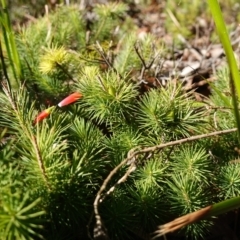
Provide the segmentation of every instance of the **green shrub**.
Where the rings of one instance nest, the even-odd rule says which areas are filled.
[[[0,156],[1,193],[0,210],[0,239],[86,239],[94,233],[95,217],[100,217],[110,239],[139,239],[152,233],[158,225],[184,214],[194,211],[225,198],[239,195],[239,163],[230,163],[239,157],[234,149],[237,145],[237,134],[233,133],[200,139],[195,142],[188,141],[180,146],[181,139],[234,127],[234,116],[231,111],[232,102],[219,97],[218,91],[226,90],[226,73],[222,72],[217,82],[213,84],[213,93],[207,102],[197,103],[191,92],[186,93],[179,84],[172,81],[164,88],[153,89],[144,93],[140,91],[139,76],[144,63],[135,48],[141,49],[142,56],[148,65],[159,54],[163,53],[163,47],[156,42],[153,49],[154,36],[150,35],[136,43],[137,37],[127,32],[122,17],[126,14],[127,6],[122,3],[110,3],[106,5],[96,5],[93,10],[96,17],[92,22],[89,30],[86,25],[85,12],[74,6],[61,6],[47,16],[40,17],[35,22],[25,26],[15,35],[16,46],[21,64],[20,88],[14,85],[16,75],[9,74],[7,81],[2,80],[0,96],[0,128],[1,133]],[[73,92],[81,93],[82,97],[74,105],[63,107],[54,107],[49,118],[32,126],[36,115],[50,105],[54,105]],[[183,230],[186,236],[193,239],[204,238],[205,234],[212,224],[211,219],[190,226]],[[179,140],[179,144],[144,152],[144,148]],[[11,72],[12,64],[8,61],[1,61],[7,72]],[[141,151],[124,164],[118,165],[136,151]],[[113,45],[124,41],[117,52],[113,52]],[[96,197],[100,193],[100,198],[96,206]],[[115,32],[116,28],[120,28],[120,35]],[[8,59],[11,51],[4,53]],[[101,215],[96,216],[96,207]],[[152,74],[150,68],[147,74]]]

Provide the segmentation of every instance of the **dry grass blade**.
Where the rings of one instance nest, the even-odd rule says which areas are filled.
[[[178,218],[166,224],[162,225],[157,228],[159,229],[152,234],[156,235],[151,239],[155,239],[161,236],[166,234],[177,230],[189,224],[191,224],[208,216],[209,211],[211,210],[212,206],[209,206],[192,213],[190,213],[188,214]]]
[[[144,153],[152,152],[171,146],[173,146],[197,140],[203,138],[234,132],[238,129],[235,128],[234,129],[230,129],[219,131],[214,132],[206,134],[198,135],[162,144],[151,147],[144,148],[139,150],[140,147],[136,147],[130,150],[127,157],[118,165],[112,170],[104,181],[97,194],[93,205],[94,209],[96,224],[94,232],[96,232],[98,236],[102,236],[103,237],[107,236],[103,222],[99,212],[99,204],[102,202],[106,195],[108,195],[113,192],[117,185],[125,181],[132,171],[135,170],[135,165],[134,163],[138,155]],[[210,211],[211,207],[207,207],[194,213],[189,214],[185,216],[175,220],[180,225],[170,225],[170,230],[162,232],[162,228],[158,231],[160,236],[167,233],[178,229],[186,225],[195,221],[199,220],[200,216],[204,214],[204,209],[209,209]],[[107,187],[108,184],[112,178],[118,171],[119,169],[127,163],[131,163],[130,167],[124,176],[120,179],[118,181],[107,193],[103,193]]]

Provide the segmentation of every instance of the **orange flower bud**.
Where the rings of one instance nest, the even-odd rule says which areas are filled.
[[[74,102],[75,102],[82,97],[82,94],[77,92],[76,92],[74,93],[73,93],[67,97],[62,100],[58,105],[60,107],[62,107],[70,104]]]
[[[55,107],[56,106],[53,106],[49,108],[44,110],[39,114],[38,115],[35,119],[33,123],[33,125],[35,125],[40,122],[44,119],[48,117]]]

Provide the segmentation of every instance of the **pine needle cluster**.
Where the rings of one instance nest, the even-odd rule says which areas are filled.
[[[144,239],[149,238],[158,225],[179,216],[199,209],[219,200],[239,195],[239,164],[237,146],[237,135],[234,133],[223,136],[214,136],[210,139],[205,138],[194,142],[173,145],[159,150],[143,151],[146,147],[167,143],[196,135],[234,127],[234,117],[231,112],[232,104],[226,96],[224,101],[222,95],[228,95],[226,84],[225,73],[220,73],[217,83],[212,86],[213,92],[209,99],[200,104],[194,98],[192,92],[185,92],[180,84],[172,81],[165,87],[154,88],[142,93],[140,79],[153,74],[152,63],[159,64],[159,54],[163,54],[163,46],[150,35],[138,42],[135,36],[123,31],[125,27],[122,18],[128,9],[124,3],[110,3],[105,5],[94,5],[92,22],[88,24],[84,10],[80,10],[75,6],[61,6],[53,12],[22,28],[16,35],[17,48],[20,56],[23,76],[20,89],[12,87],[13,76],[1,80],[0,105],[0,177],[0,239],[48,239],[55,240],[86,239],[94,234],[94,203],[99,190],[113,169],[135,151],[142,150],[135,158],[120,167],[108,181],[97,207],[110,239]],[[33,126],[34,117],[48,106],[53,106],[72,92],[82,93],[82,98],[70,106],[56,107],[50,117]],[[203,239],[212,224],[212,219],[188,226],[180,233],[191,239]],[[117,52],[112,50],[118,43],[120,47]],[[1,63],[6,65],[6,71],[10,68],[6,61]],[[129,166],[132,166],[132,172],[128,174]]]

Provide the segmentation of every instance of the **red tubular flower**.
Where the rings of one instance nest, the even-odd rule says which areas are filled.
[[[74,102],[75,102],[82,97],[82,94],[77,92],[76,92],[74,93],[73,93],[67,97],[62,100],[58,105],[60,107],[62,107],[70,104]]]
[[[38,115],[35,119],[33,123],[33,125],[35,125],[40,122],[44,119],[48,117],[55,107],[56,106],[53,106],[49,108],[44,110],[39,114]]]

